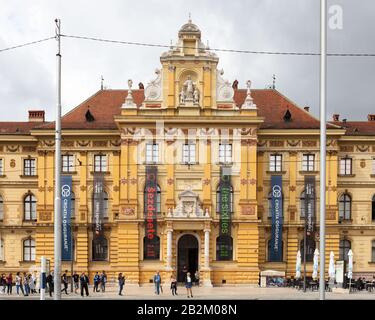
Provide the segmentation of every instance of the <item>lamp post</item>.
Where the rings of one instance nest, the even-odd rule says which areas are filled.
[[[61,201],[61,61],[60,46],[61,30],[60,28],[61,24],[60,19],[55,19],[56,27],[57,52],[56,56],[57,60],[57,99],[56,110],[55,133],[55,188],[54,211],[54,300],[61,300],[61,236],[62,232]]]
[[[326,62],[327,58],[326,54],[327,32],[326,28],[327,20],[327,0],[321,0],[320,5],[320,16],[321,24],[320,47],[321,51],[320,56],[320,270],[319,293],[320,300],[325,300],[325,213],[326,191]]]

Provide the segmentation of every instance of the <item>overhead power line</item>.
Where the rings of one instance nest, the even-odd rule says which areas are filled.
[[[181,49],[195,49],[195,47],[172,45],[157,44],[153,43],[135,42],[118,40],[98,38],[93,37],[70,35],[61,34],[61,37],[71,38],[83,40],[88,40],[109,43],[113,43],[127,45],[150,47]],[[204,48],[208,51],[223,52],[235,53],[252,54],[275,55],[281,55],[304,56],[320,56],[320,53],[312,52],[300,52],[268,51],[242,50],[236,49],[214,48]],[[342,57],[375,57],[375,53],[327,53],[327,56]],[[53,39],[55,39],[55,35],[50,37],[46,38],[22,44],[6,48],[0,49],[0,53],[6,51],[22,47],[39,43]]]
[[[22,47],[35,44],[38,43],[50,40],[56,38],[53,36],[51,37],[50,37],[34,41],[18,45],[1,49],[0,48],[0,52],[6,51]]]
[[[69,35],[61,34],[62,37],[79,39],[97,41],[101,42],[122,44],[129,45],[139,46],[154,47],[164,48],[185,49],[195,49],[195,47],[179,46],[175,45],[153,44],[151,43],[135,42],[116,40],[98,38],[83,36]],[[206,48],[207,51],[228,52],[235,53],[254,54],[277,55],[285,55],[308,56],[320,56],[320,53],[308,52],[293,52],[271,51],[264,51],[242,50],[233,49],[213,48]],[[327,56],[350,57],[375,57],[375,53],[328,53]]]

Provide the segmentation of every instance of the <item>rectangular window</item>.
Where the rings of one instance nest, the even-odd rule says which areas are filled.
[[[62,172],[66,173],[73,172],[74,170],[74,156],[72,155],[63,155],[62,158]]]
[[[305,154],[303,155],[302,166],[302,171],[314,171],[314,169],[315,155],[311,154]]]
[[[106,172],[107,170],[107,159],[106,155],[95,155],[94,158],[94,171],[97,172]]]
[[[196,159],[196,145],[194,144],[184,144],[183,147],[183,163],[187,163],[190,164],[195,163]]]
[[[219,162],[222,163],[231,163],[232,161],[232,144],[220,144],[219,147]]]
[[[159,148],[158,144],[147,144],[146,147],[146,162],[149,163],[157,163],[158,161]]]
[[[375,174],[375,158],[373,158],[372,161],[372,174]]]
[[[24,175],[27,176],[35,176],[36,174],[36,160],[34,159],[24,159]]]
[[[340,175],[351,175],[352,173],[352,159],[347,157],[348,158],[341,158],[340,161]]]
[[[282,171],[282,155],[274,154],[272,155],[270,155],[270,164],[269,171],[274,172],[278,172]]]
[[[0,176],[4,174],[3,159],[0,159]]]
[[[375,262],[375,241],[372,241],[372,260],[370,261]]]

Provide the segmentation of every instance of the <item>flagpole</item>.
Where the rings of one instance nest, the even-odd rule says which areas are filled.
[[[61,300],[61,235],[62,231],[61,202],[61,63],[60,44],[61,32],[60,28],[61,24],[60,19],[55,19],[56,27],[57,52],[56,56],[57,60],[57,99],[56,110],[55,133],[55,190],[54,213],[54,300]]]
[[[320,39],[321,52],[320,59],[320,276],[319,289],[320,293],[319,296],[320,300],[325,300],[325,213],[326,191],[326,58],[327,60],[326,54],[327,32],[326,28],[327,18],[327,0],[321,0],[320,5],[321,34]]]

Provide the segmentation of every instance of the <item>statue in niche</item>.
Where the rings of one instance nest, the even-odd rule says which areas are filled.
[[[188,75],[187,79],[184,83],[181,91],[179,95],[180,101],[180,103],[190,102],[199,103],[199,93],[198,89],[196,85],[192,80],[190,75]]]

